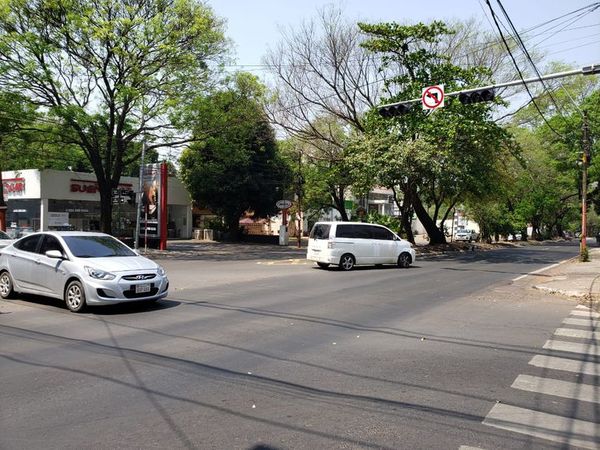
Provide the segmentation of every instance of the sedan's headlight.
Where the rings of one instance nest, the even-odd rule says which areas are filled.
[[[167,275],[166,274],[166,272],[164,268],[160,266],[158,266],[157,271],[158,275],[163,276]]]
[[[115,275],[109,272],[104,271],[97,269],[92,268],[92,267],[85,266],[85,269],[90,277],[101,280],[113,280],[115,277]]]

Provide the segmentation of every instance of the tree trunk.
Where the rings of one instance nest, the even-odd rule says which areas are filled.
[[[112,189],[109,183],[101,183],[98,179],[98,183],[100,198],[100,225],[102,233],[112,234]]]
[[[401,223],[406,235],[407,240],[413,244],[415,244],[415,240],[412,228],[412,222],[411,218],[409,214],[409,211],[405,212],[401,210]]]
[[[345,207],[344,199],[343,195],[341,196],[337,195],[337,193],[333,191],[332,195],[332,199],[335,206],[335,208],[340,214],[342,221],[349,221],[349,220]]]
[[[435,221],[430,217],[422,203],[418,195],[419,194],[414,193],[412,203],[415,212],[418,218],[424,227],[429,237],[429,244],[446,244],[445,234],[437,227]]]

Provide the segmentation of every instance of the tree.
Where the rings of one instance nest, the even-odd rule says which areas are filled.
[[[306,162],[311,168],[308,174],[315,174],[315,179],[306,185],[313,186],[317,183],[318,189],[313,190],[316,207],[333,207],[338,211],[343,220],[348,220],[344,202],[353,182],[346,157],[346,149],[352,135],[363,131],[363,113],[377,104],[382,84],[382,75],[379,71],[378,57],[359,46],[364,39],[355,23],[345,20],[340,9],[330,6],[319,11],[315,19],[305,22],[297,29],[283,33],[281,42],[264,58],[275,78],[274,94],[267,106],[270,120],[285,131],[289,137],[304,143]]]
[[[537,106],[543,115],[532,105],[522,109],[512,118],[510,129],[523,149],[526,168],[515,172],[516,176],[512,181],[510,204],[514,206],[515,216],[521,222],[533,226],[533,238],[562,237],[566,229],[579,229],[581,208],[580,200],[581,190],[581,153],[583,149],[583,115],[587,113],[592,145],[592,163],[589,169],[589,183],[600,181],[600,165],[596,158],[600,125],[598,110],[600,106],[600,91],[598,87],[598,76],[579,76],[566,79],[560,82],[547,82],[549,91],[536,95]],[[565,71],[568,67],[553,62],[549,71]],[[594,204],[598,195],[598,188],[591,189],[590,201]]]
[[[202,133],[207,129],[217,129],[221,131],[203,139],[184,150],[180,159],[182,178],[195,201],[223,217],[225,224],[233,239],[238,237],[240,216],[251,209],[257,217],[264,217],[276,211],[275,203],[290,181],[290,172],[278,153],[276,139],[262,107],[264,89],[251,74],[240,73],[230,80],[228,89],[216,93],[196,103],[197,119],[196,130]]]
[[[408,215],[411,207],[425,228],[432,244],[445,242],[444,221],[457,202],[469,196],[481,195],[493,187],[495,162],[498,158],[505,158],[515,151],[508,135],[493,121],[490,104],[463,105],[455,99],[450,99],[444,108],[434,114],[423,113],[418,105],[407,114],[389,119],[382,118],[374,110],[370,113],[366,128],[370,144],[364,146],[358,145],[358,153],[366,152],[361,161],[373,167],[364,171],[371,177],[376,174],[387,187],[397,186],[402,192],[402,206]],[[490,71],[480,67],[460,67],[439,52],[443,37],[453,33],[445,24],[437,21],[430,24],[402,25],[393,23],[375,24],[359,24],[360,29],[370,37],[362,46],[380,55],[384,69],[395,68],[397,75],[386,81],[386,86],[395,86],[399,94],[384,100],[386,103],[419,98],[424,87],[436,84],[444,84],[446,89],[452,91],[479,85],[489,81]],[[403,218],[403,227],[411,239],[408,218]],[[427,204],[434,206],[432,215],[428,210]]]
[[[109,0],[4,0],[0,13],[0,88],[16,92],[47,112],[47,118],[57,125],[40,130],[54,134],[62,144],[79,146],[85,154],[97,178],[101,202],[101,230],[111,232],[112,207],[111,192],[118,184],[124,168],[139,158],[139,146],[134,148],[133,143],[146,136],[150,142],[150,148],[180,144],[189,138],[178,135],[176,128],[184,125],[175,113],[197,95],[205,92],[210,78],[210,63],[216,62],[225,49],[221,23],[206,5],[195,0],[128,0],[120,2]]]

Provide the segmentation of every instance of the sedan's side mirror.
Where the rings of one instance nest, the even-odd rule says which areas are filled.
[[[58,250],[48,250],[50,251],[46,251],[45,255],[50,258],[57,259],[64,259],[63,253]]]

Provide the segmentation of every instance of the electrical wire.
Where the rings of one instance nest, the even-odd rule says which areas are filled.
[[[534,97],[526,83],[524,82],[525,78],[514,57],[499,24],[495,13],[491,5],[490,0],[486,0],[486,4],[487,4],[490,10],[493,20],[503,42],[512,61],[514,66],[518,73],[520,78],[523,82],[524,86],[536,109],[546,124],[559,138],[564,139],[562,135],[552,127],[542,112]]]
[[[523,52],[539,78],[539,80],[544,90],[548,95],[555,107],[560,116],[565,120],[562,110],[555,98],[552,92],[548,87],[546,83],[542,78],[542,76],[521,38],[513,23],[500,0],[496,0],[501,9],[513,32]],[[592,8],[592,11],[600,7],[600,3]]]

